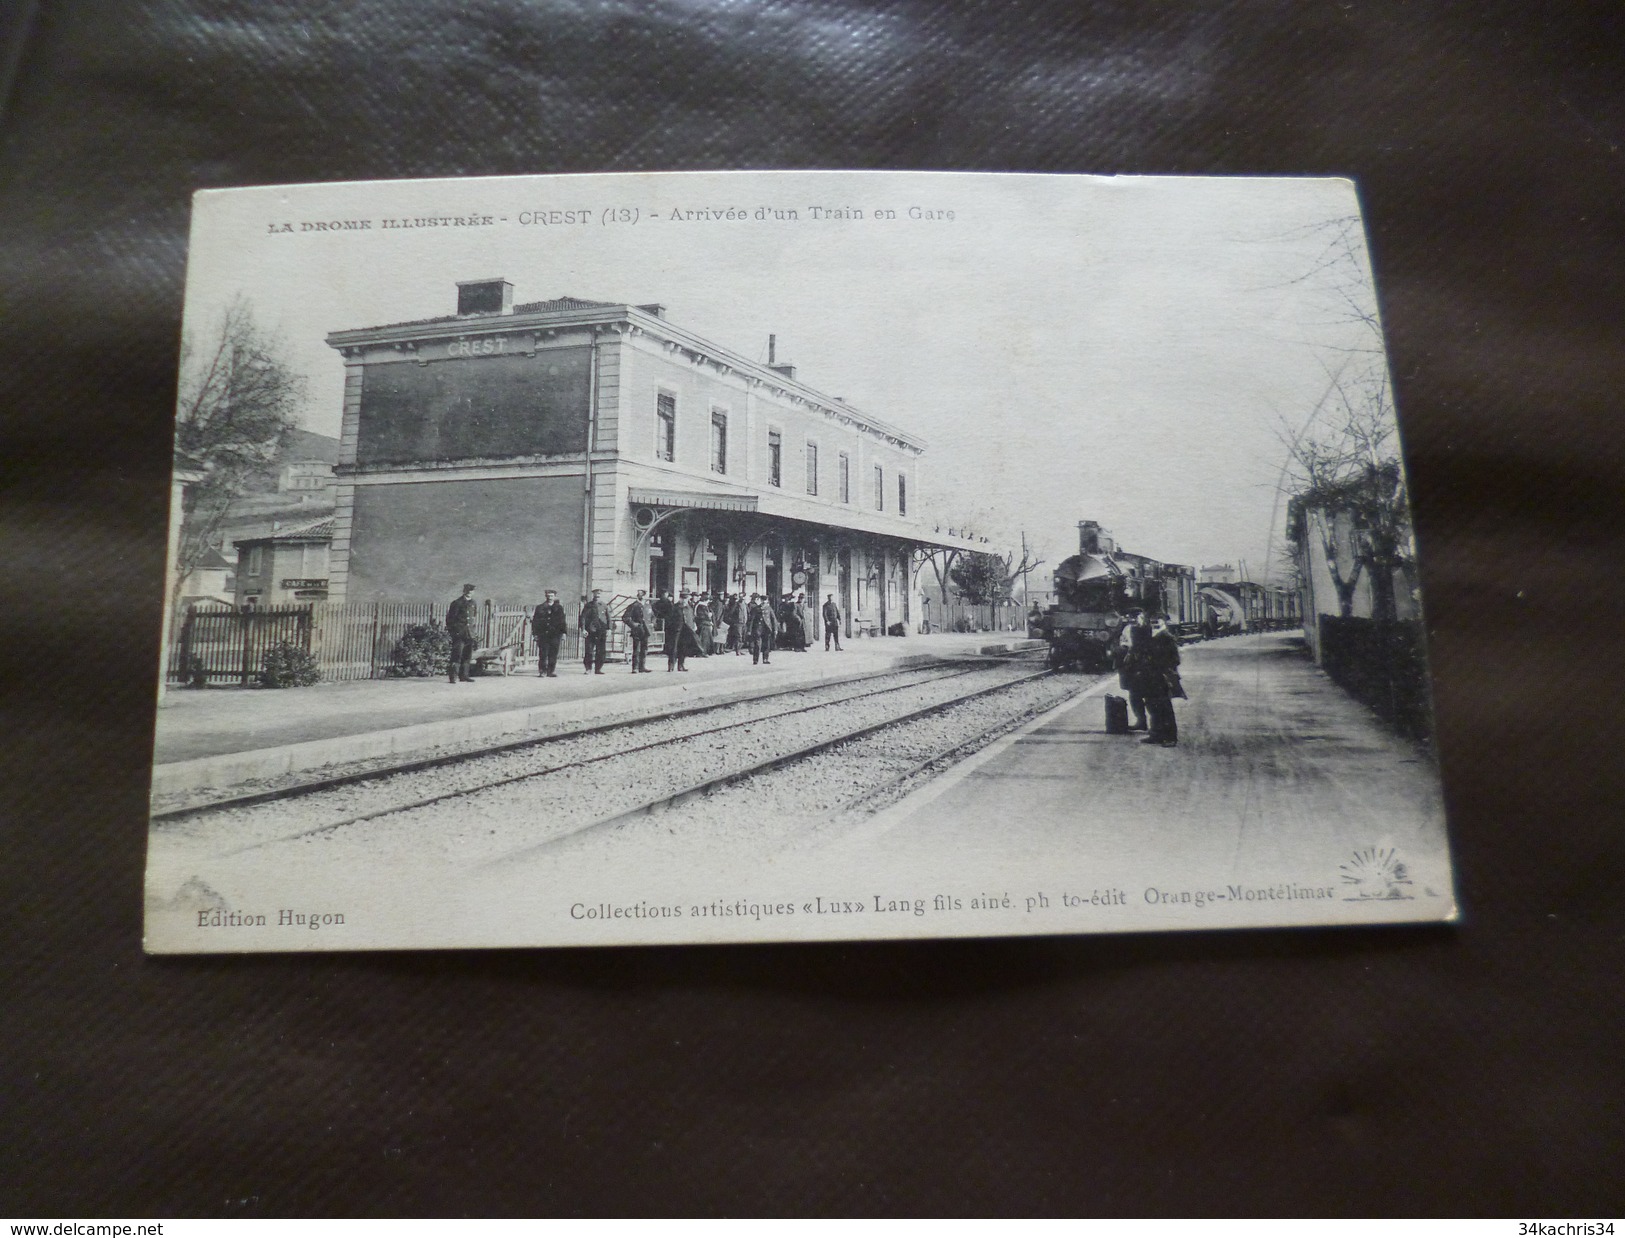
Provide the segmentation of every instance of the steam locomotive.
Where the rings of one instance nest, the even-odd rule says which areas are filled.
[[[1075,666],[1090,673],[1109,669],[1114,651],[1128,622],[1127,611],[1137,607],[1166,618],[1182,641],[1251,630],[1298,626],[1299,602],[1295,589],[1229,579],[1229,567],[1204,569],[1201,583],[1194,567],[1165,563],[1119,549],[1097,521],[1080,521],[1080,553],[1064,560],[1054,573],[1055,603],[1035,617],[1029,633],[1048,642],[1050,666]]]
[[[1147,578],[1132,559],[1121,554],[1096,521],[1080,521],[1080,552],[1062,561],[1054,573],[1055,602],[1037,619],[1038,634],[1048,642],[1050,666],[1075,666],[1087,672],[1106,670],[1128,619],[1125,612],[1136,606],[1161,611],[1162,592],[1160,578]]]

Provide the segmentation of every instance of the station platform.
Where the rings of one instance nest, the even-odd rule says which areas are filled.
[[[1424,746],[1395,734],[1316,666],[1294,633],[1231,636],[1185,648],[1181,672],[1190,699],[1175,701],[1179,736],[1176,748],[1145,746],[1141,734],[1115,735],[1105,732],[1103,696],[1121,692],[1113,675],[869,821],[849,841],[878,849],[903,868],[986,846],[988,821],[999,821],[999,857],[1073,855],[1081,860],[1071,877],[1086,894],[1116,881],[1128,892],[1128,906],[1145,913],[1149,891],[1211,889],[1214,906],[1188,907],[1190,924],[1271,922],[1271,916],[1337,922],[1350,898],[1372,897],[1360,880],[1371,878],[1395,919],[1446,918],[1454,910],[1443,801],[1436,763]],[[1324,904],[1252,904],[1227,920],[1229,884],[1268,894],[1282,882],[1335,888]],[[1403,885],[1380,886],[1381,874],[1361,869],[1383,855],[1402,858],[1410,875]],[[1136,927],[1134,916],[1124,915],[1120,927]]]
[[[602,675],[586,674],[580,660],[560,661],[557,678],[541,678],[533,671],[505,676],[478,676],[473,683],[451,684],[444,678],[351,681],[280,690],[228,688],[168,690],[158,711],[152,792],[155,804],[177,794],[272,780],[336,765],[387,760],[488,741],[559,734],[602,723],[641,718],[701,704],[719,704],[803,685],[812,686],[953,658],[1002,655],[1043,646],[1018,634],[980,633],[852,640],[843,651],[776,651],[769,665],[753,666],[748,654],[689,659],[687,673],[667,672],[663,655],[651,651],[649,675],[633,675],[625,664],[609,664]]]

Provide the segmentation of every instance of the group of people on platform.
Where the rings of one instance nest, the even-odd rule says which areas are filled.
[[[1177,745],[1178,730],[1172,699],[1187,697],[1178,672],[1181,659],[1177,638],[1165,617],[1154,617],[1142,608],[1132,608],[1125,613],[1130,622],[1124,628],[1113,654],[1121,687],[1126,690],[1134,719],[1128,729],[1148,732],[1142,743],[1167,747]]]
[[[804,651],[811,644],[812,620],[805,594],[787,594],[776,604],[764,593],[712,594],[687,590],[652,599],[641,589],[618,617],[628,636],[630,673],[651,673],[646,664],[656,626],[663,632],[667,671],[687,672],[687,658],[751,653],[753,665],[768,664],[774,648]],[[584,673],[604,674],[609,634],[615,620],[601,590],[595,590],[581,604],[577,622],[583,645]],[[532,613],[531,628],[538,646],[538,675],[556,678],[559,649],[567,632],[566,612],[555,590],[547,590],[545,598]],[[831,593],[822,608],[826,649],[840,650],[841,612]],[[453,607],[468,599],[472,611],[471,589]],[[457,662],[453,661],[453,680],[457,679]],[[452,613],[448,611],[448,629],[452,628]]]

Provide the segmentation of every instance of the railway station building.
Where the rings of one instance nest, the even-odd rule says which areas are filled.
[[[920,612],[917,551],[986,548],[934,532],[921,517],[926,445],[919,437],[809,386],[788,363],[754,361],[671,323],[664,307],[560,298],[516,305],[508,280],[482,279],[457,284],[456,312],[426,320],[337,331],[326,339],[345,359],[345,388],[328,585],[330,601],[445,599],[472,581],[487,598],[528,605],[552,587],[568,605],[595,588],[621,600],[636,592],[805,592],[813,606],[835,593],[849,634],[915,629]]]

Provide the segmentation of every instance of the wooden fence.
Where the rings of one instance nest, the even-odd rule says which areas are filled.
[[[246,685],[255,681],[263,667],[265,655],[270,649],[284,642],[309,650],[311,641],[312,614],[309,606],[241,610],[235,607],[192,605],[176,633],[169,665],[169,679],[181,683],[236,682]]]
[[[921,612],[921,630],[933,632],[1010,632],[1025,633],[1027,626],[1026,613],[1017,605],[971,604],[957,601],[944,604],[939,598],[928,597]]]
[[[397,643],[413,625],[444,625],[446,602],[319,603],[300,606],[249,609],[218,605],[192,605],[174,631],[168,676],[171,683],[252,685],[257,682],[267,651],[284,641],[315,656],[323,682],[387,677]],[[482,649],[507,649],[512,670],[536,670],[539,653],[530,627],[531,606],[485,600],[476,632]],[[620,617],[631,598],[618,596],[610,600],[612,620],[607,652],[612,660],[624,660],[628,643]],[[561,656],[583,656],[572,604],[566,603],[569,632]]]

